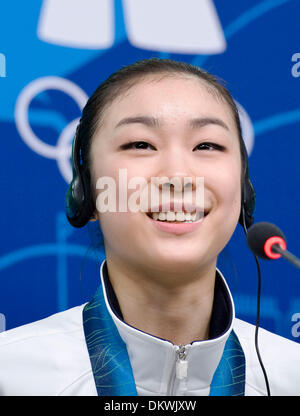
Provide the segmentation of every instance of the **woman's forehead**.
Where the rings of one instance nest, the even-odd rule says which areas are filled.
[[[171,115],[177,116],[187,114],[194,114],[195,118],[206,113],[210,115],[217,113],[234,124],[232,113],[228,103],[214,87],[209,85],[204,81],[195,76],[186,74],[155,74],[135,81],[117,95],[107,107],[103,115],[103,122],[114,122],[125,117],[136,116],[136,114],[160,117]]]
[[[170,90],[175,86],[180,89],[173,90],[174,94],[184,91],[190,85],[190,90],[193,89],[196,95],[198,93],[209,94],[214,98],[219,101],[221,96],[213,85],[208,84],[208,82],[194,75],[177,73],[165,73],[163,74],[149,74],[146,76],[131,80],[130,82],[126,83],[119,89],[119,94],[115,97],[119,99],[119,101],[125,98],[131,98],[140,94],[152,94],[155,89],[156,92],[162,89],[165,91]]]

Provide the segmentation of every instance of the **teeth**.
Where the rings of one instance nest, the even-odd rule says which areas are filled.
[[[159,212],[150,213],[151,217],[155,220],[173,222],[171,221],[188,222],[193,222],[199,220],[202,216],[200,212],[189,213],[179,212],[168,211],[168,212]]]
[[[192,215],[191,213],[186,213],[185,215],[185,219],[191,221],[189,220],[193,220]]]
[[[176,216],[175,212],[173,212],[169,211],[168,213],[167,211],[166,220],[169,221],[175,221],[176,217]]]
[[[185,214],[182,212],[177,212],[176,215],[176,221],[185,221],[187,219]]]
[[[158,216],[158,219],[164,221],[162,220],[166,220],[166,214],[161,212],[160,212]]]

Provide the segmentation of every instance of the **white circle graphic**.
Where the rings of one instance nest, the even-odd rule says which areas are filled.
[[[79,120],[78,118],[72,121],[64,128],[59,137],[57,144],[57,149],[61,149],[61,152],[58,152],[57,163],[60,171],[67,183],[71,182],[73,174],[72,171],[72,167],[70,163],[70,160],[72,152],[72,143],[76,130]]]
[[[242,134],[245,144],[247,151],[249,157],[253,149],[254,143],[254,130],[252,122],[249,115],[248,114],[241,104],[236,101],[235,102],[236,106],[237,106],[240,118],[242,133]]]
[[[34,134],[28,119],[28,112],[31,101],[40,93],[46,90],[51,89],[62,91],[72,97],[79,107],[81,111],[88,98],[85,92],[78,86],[72,82],[66,79],[54,76],[49,76],[36,79],[27,85],[21,92],[17,100],[15,110],[15,118],[17,130],[24,141],[32,150],[44,157],[59,160],[66,156],[66,154],[70,154],[69,145],[67,149],[63,149],[62,145],[53,146],[44,142]]]

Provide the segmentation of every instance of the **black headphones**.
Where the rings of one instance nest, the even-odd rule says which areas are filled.
[[[72,169],[73,177],[66,194],[65,203],[66,216],[70,224],[75,227],[78,228],[85,226],[94,214],[95,208],[91,195],[91,187],[90,174],[81,162],[81,156],[80,137],[78,137],[79,124],[76,131],[72,146]]]
[[[91,194],[91,187],[90,174],[87,168],[81,163],[81,141],[78,135],[78,125],[72,148],[72,162],[73,178],[66,194],[66,215],[70,224],[75,227],[80,228],[87,224],[92,217],[96,209]],[[244,169],[243,176],[242,200],[239,221],[243,228],[246,226],[247,230],[252,225],[254,220],[253,215],[255,207],[255,203],[256,197],[254,189],[249,177],[248,158],[247,151],[243,139],[240,140],[241,148],[241,152]]]
[[[256,194],[252,183],[249,177],[249,168],[248,155],[246,147],[243,139],[241,136],[240,141],[242,164],[243,168],[244,166],[243,179],[242,191],[241,200],[241,211],[240,213],[239,222],[246,232],[245,228],[248,229],[252,225],[254,221],[254,217],[253,217],[255,209],[256,201]]]

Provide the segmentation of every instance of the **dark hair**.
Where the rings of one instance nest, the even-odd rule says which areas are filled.
[[[230,93],[224,85],[224,81],[206,71],[188,63],[165,59],[152,58],[139,61],[135,63],[123,67],[111,75],[96,89],[87,102],[82,112],[82,116],[78,125],[76,135],[79,140],[80,153],[80,157],[83,167],[83,174],[87,175],[90,181],[90,149],[92,137],[101,124],[103,114],[108,105],[117,97],[134,85],[137,81],[155,74],[159,74],[168,76],[182,74],[197,77],[206,87],[210,93],[216,96],[216,98],[223,99],[228,105],[231,110],[236,126],[240,144],[242,166],[241,181],[243,185],[245,162],[245,157],[242,146],[244,146],[242,135],[238,109]],[[94,190],[90,189],[93,196]]]

